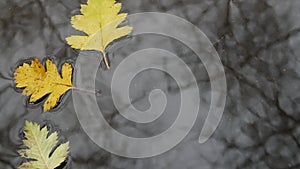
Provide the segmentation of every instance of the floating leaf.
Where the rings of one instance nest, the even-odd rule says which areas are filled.
[[[109,69],[109,66],[105,52],[105,48],[113,41],[129,34],[132,30],[130,26],[118,27],[125,19],[128,13],[123,13],[119,14],[122,5],[114,0],[88,0],[87,5],[81,5],[81,11],[82,15],[76,15],[71,18],[71,22],[74,28],[81,31],[85,32],[87,36],[73,36],[66,38],[67,42],[72,48],[84,50],[95,50],[99,51],[103,54],[104,62]]]
[[[22,94],[30,97],[29,102],[35,102],[48,94],[50,94],[44,104],[44,111],[47,111],[56,106],[57,103],[62,95],[67,91],[72,88],[72,72],[73,68],[69,63],[65,63],[62,67],[62,78],[57,70],[56,65],[52,63],[52,61],[48,59],[46,62],[46,69],[38,59],[34,59],[30,65],[25,63],[17,68],[14,74],[15,82],[17,88],[24,88]]]
[[[37,123],[33,123],[26,120],[24,129],[25,139],[24,138],[23,143],[28,149],[23,149],[19,151],[20,156],[24,158],[28,159],[28,161],[20,165],[18,169],[54,169],[60,165],[64,161],[65,161],[68,154],[69,146],[69,142],[64,143],[55,148],[58,144],[58,140],[57,131],[49,135],[47,127],[40,128],[40,127]]]

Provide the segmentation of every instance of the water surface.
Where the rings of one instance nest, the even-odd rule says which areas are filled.
[[[70,140],[70,156],[66,165],[60,168],[89,169],[119,168],[130,169],[152,168],[193,169],[197,168],[210,169],[225,169],[252,168],[273,169],[300,168],[300,37],[300,1],[296,0],[283,1],[279,0],[153,0],[136,0],[122,1],[124,11],[130,14],[150,11],[163,12],[179,16],[198,26],[214,44],[225,68],[228,87],[228,96],[225,110],[221,123],[212,138],[203,145],[197,143],[203,120],[200,116],[191,133],[175,148],[159,156],[145,159],[129,159],[110,154],[93,143],[83,131],[77,119],[73,106],[71,93],[69,92],[63,97],[62,102],[54,111],[42,113],[41,102],[37,105],[28,105],[27,99],[15,90],[13,80],[13,71],[22,61],[35,57],[42,60],[50,56],[59,66],[66,61],[74,63],[79,52],[69,48],[64,39],[71,34],[77,33],[71,26],[69,22],[71,16],[78,13],[80,4],[86,2],[75,0],[1,0],[0,5],[0,150],[0,168],[7,169],[17,168],[22,161],[17,152],[21,145],[22,129],[25,120],[36,121],[43,125],[48,125],[52,131],[58,130],[63,140]],[[136,137],[146,137],[160,133],[169,127],[178,112],[178,87],[173,79],[163,72],[153,70],[140,73],[131,84],[130,93],[136,108],[142,110],[148,109],[149,104],[147,99],[150,91],[154,88],[162,89],[167,94],[168,100],[166,114],[153,124],[143,125],[130,122],[120,116],[114,107],[111,97],[109,84],[114,68],[123,59],[129,54],[140,49],[151,47],[156,47],[169,50],[181,57],[191,68],[197,79],[201,95],[201,101],[209,102],[209,78],[201,62],[187,47],[173,39],[152,35],[124,38],[109,48],[109,55],[113,69],[108,71],[101,67],[98,73],[96,87],[103,93],[98,97],[98,103],[104,115],[113,127],[125,134]],[[208,108],[202,107],[203,111]]]

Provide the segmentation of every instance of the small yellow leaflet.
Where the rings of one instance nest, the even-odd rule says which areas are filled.
[[[24,128],[25,140],[24,138],[23,143],[28,149],[23,149],[19,151],[20,156],[27,159],[29,162],[22,163],[19,167],[19,169],[54,169],[60,165],[61,163],[65,161],[68,154],[69,146],[69,142],[64,143],[55,148],[58,144],[58,140],[57,131],[49,135],[47,127],[40,128],[40,127],[37,123],[33,123],[26,120]]]
[[[127,13],[123,13],[119,14],[122,6],[121,3],[118,3],[114,0],[88,0],[86,5],[81,5],[81,11],[82,15],[76,15],[71,18],[71,22],[74,28],[87,34],[84,36],[71,36],[66,39],[69,45],[73,48],[83,50],[95,50],[100,51],[103,55],[104,61],[108,69],[109,67],[108,61],[106,57],[105,50],[108,45],[115,40],[127,35],[132,32],[132,28],[128,26],[118,27],[125,19],[127,17]]]
[[[62,78],[57,70],[56,66],[49,58],[46,62],[46,69],[38,59],[34,59],[30,64],[25,63],[17,68],[14,74],[15,82],[17,88],[24,88],[22,94],[30,97],[29,102],[35,102],[45,96],[45,95],[50,94],[44,104],[44,111],[47,111],[56,106],[56,105],[60,98],[64,93],[72,88],[72,72],[73,68],[69,63],[65,63],[62,67]]]

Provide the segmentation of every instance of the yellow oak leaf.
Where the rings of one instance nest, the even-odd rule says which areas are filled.
[[[55,64],[49,59],[46,62],[46,69],[38,59],[34,59],[31,64],[25,63],[17,68],[14,74],[15,82],[16,84],[16,88],[24,88],[22,94],[30,97],[29,102],[33,103],[42,98],[48,94],[50,94],[44,104],[44,111],[47,111],[56,106],[61,96],[67,91],[72,88],[72,72],[73,68],[69,63],[65,63],[62,67],[62,78],[59,74]]]
[[[132,28],[128,26],[118,27],[125,19],[127,17],[127,13],[123,13],[119,14],[122,4],[118,3],[114,0],[88,0],[86,6],[85,4],[81,5],[81,11],[82,15],[76,15],[71,18],[71,22],[74,28],[85,33],[87,36],[71,36],[66,38],[66,40],[71,47],[76,49],[85,50],[96,50],[101,52],[103,56],[106,66],[109,70],[109,64],[106,57],[105,50],[108,45],[115,40],[127,35],[132,32]]]
[[[54,132],[49,135],[49,132],[46,126],[42,128],[36,123],[25,121],[24,131],[25,137],[23,144],[28,148],[19,150],[20,156],[27,159],[29,161],[22,163],[19,167],[19,169],[54,169],[60,165],[61,163],[65,161],[68,154],[69,146],[69,142],[64,143],[58,146],[58,139],[57,132]]]

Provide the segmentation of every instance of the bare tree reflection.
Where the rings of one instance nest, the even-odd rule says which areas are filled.
[[[17,168],[20,161],[16,152],[20,143],[19,134],[14,131],[21,130],[23,119],[34,119],[38,121],[49,121],[58,117],[62,120],[52,121],[61,129],[62,134],[71,141],[71,159],[67,167],[72,168],[209,168],[300,168],[300,79],[299,60],[300,30],[299,19],[295,20],[291,15],[300,15],[299,10],[295,11],[293,7],[300,8],[300,3],[296,0],[272,2],[268,0],[253,0],[249,1],[237,0],[143,0],[120,1],[124,4],[124,10],[129,13],[151,11],[165,12],[177,15],[190,21],[204,31],[215,45],[225,67],[228,85],[228,101],[222,122],[213,137],[204,145],[197,144],[197,135],[201,131],[196,127],[189,136],[178,147],[160,156],[147,159],[125,159],[110,154],[95,145],[82,130],[78,121],[71,123],[69,119],[77,119],[69,99],[65,108],[54,114],[41,115],[36,110],[25,107],[20,96],[13,89],[9,70],[17,60],[35,56],[41,53],[47,56],[52,55],[60,63],[66,60],[76,61],[76,52],[67,45],[64,39],[71,29],[69,20],[74,11],[76,11],[84,0],[55,0],[51,1],[41,0],[1,0],[0,5],[0,96],[0,168]],[[190,67],[197,77],[198,84],[203,87],[203,91],[208,89],[209,79],[201,62],[194,56],[192,52],[182,44],[170,39],[147,37],[148,43],[170,50],[180,56]],[[98,100],[104,110],[106,119],[117,129],[127,128],[135,128],[137,132],[153,135],[153,131],[119,119],[119,113],[114,109],[109,91],[109,83],[104,80],[110,78],[100,75],[96,82],[104,93]],[[110,56],[115,60],[145,46],[145,41],[139,36],[128,40],[126,48],[115,49],[111,47],[117,57]],[[178,86],[169,76],[156,76],[164,85],[164,91],[174,94],[178,93]],[[133,100],[134,104],[145,104],[138,102],[143,99],[147,101],[149,87],[143,91]],[[27,47],[32,51],[26,52]],[[41,45],[35,48],[35,44]],[[43,58],[46,56],[37,56]]]

